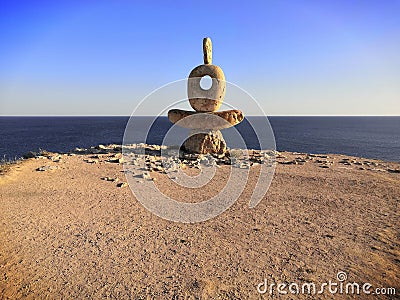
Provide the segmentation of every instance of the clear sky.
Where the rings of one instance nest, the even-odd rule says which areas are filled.
[[[140,100],[153,90],[169,82],[185,78],[194,67],[202,63],[202,38],[208,36],[213,40],[213,63],[222,67],[227,80],[240,86],[256,98],[268,115],[400,115],[400,1],[337,1],[284,1],[122,1],[2,1],[0,11],[0,115],[129,115]]]

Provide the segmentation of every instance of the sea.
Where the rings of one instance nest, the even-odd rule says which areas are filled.
[[[316,116],[272,116],[267,118],[272,129],[276,150],[281,151],[328,154],[333,153],[390,161],[400,161],[400,116],[386,117],[369,117],[359,116],[355,117],[343,116],[322,117]],[[66,117],[62,116],[46,117],[25,117],[3,116],[0,120],[0,158],[3,162],[20,158],[25,152],[44,150],[59,152],[68,152],[77,147],[84,148],[101,144],[119,144],[123,142],[124,132],[130,117],[114,116],[76,116]],[[148,131],[148,127],[139,124],[148,124],[150,120],[155,120],[146,138],[145,142],[151,144],[162,144],[165,136],[172,125],[166,117],[135,117],[135,131]],[[261,144],[252,130],[252,124],[266,124],[264,117],[247,117],[244,122],[236,126],[237,131],[241,134],[247,147],[254,149],[259,149]],[[131,142],[144,142],[140,139],[136,140],[133,135]]]

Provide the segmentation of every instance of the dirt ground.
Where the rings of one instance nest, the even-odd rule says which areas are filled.
[[[121,163],[106,163],[106,157],[100,157],[96,163],[85,162],[87,155],[63,156],[58,162],[41,158],[33,158],[12,166],[8,172],[0,176],[0,299],[99,299],[104,298],[127,299],[268,299],[280,297],[276,285],[284,283],[289,294],[281,297],[288,299],[308,298],[329,299],[365,299],[366,295],[332,294],[326,289],[321,295],[291,295],[288,286],[292,283],[300,285],[309,282],[315,283],[318,290],[321,285],[330,281],[340,283],[337,277],[338,272],[346,272],[347,279],[343,282],[371,283],[371,293],[377,288],[395,287],[397,296],[369,296],[369,298],[393,299],[400,296],[400,174],[386,169],[399,169],[400,164],[370,160],[374,165],[367,164],[365,159],[351,158],[361,164],[339,164],[345,156],[329,155],[330,165],[325,168],[314,159],[301,164],[287,164],[283,163],[305,154],[284,153],[285,157],[277,166],[272,183],[265,197],[255,209],[249,209],[248,202],[257,176],[252,174],[246,188],[237,202],[222,214],[210,220],[194,224],[175,223],[155,216],[138,202],[128,186],[118,188],[117,183],[126,182]],[[152,173],[159,187],[183,200],[196,196],[197,191],[172,190],[164,174]],[[272,292],[258,293],[266,279],[268,285],[275,283]],[[202,197],[212,194],[218,184],[203,188],[201,192]],[[118,178],[118,181],[101,180],[102,177]],[[214,179],[224,184],[223,175]],[[44,171],[35,171],[41,166],[47,166]],[[223,173],[228,166],[222,166],[219,171]],[[256,166],[250,171],[256,173]]]

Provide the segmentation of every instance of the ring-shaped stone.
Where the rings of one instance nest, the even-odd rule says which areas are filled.
[[[220,107],[223,101],[226,91],[226,83],[224,74],[222,70],[219,66],[208,64],[204,64],[198,66],[192,70],[189,76],[187,89],[189,101],[191,106],[195,111],[202,112],[210,112],[217,111]],[[200,83],[202,77],[209,75],[212,79],[212,85],[210,89],[206,90],[201,88]]]

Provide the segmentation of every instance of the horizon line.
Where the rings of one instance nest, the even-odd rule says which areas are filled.
[[[246,117],[400,117],[400,115],[359,115],[325,115],[323,114],[319,115],[315,114],[311,115],[307,115],[299,114],[300,115],[290,114],[286,115],[280,114],[273,114],[271,115],[249,115]],[[0,115],[0,117],[132,117],[129,115],[55,115],[46,114],[42,115]],[[138,115],[134,117],[154,117],[157,115]],[[159,117],[168,117],[163,115]]]

